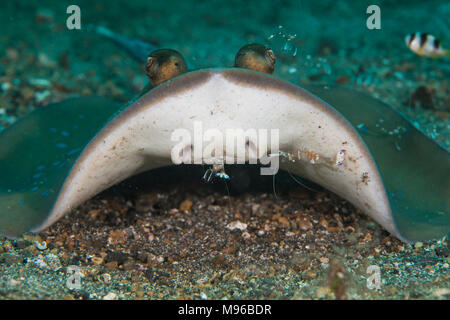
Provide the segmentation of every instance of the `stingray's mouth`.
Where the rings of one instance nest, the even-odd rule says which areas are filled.
[[[214,129],[209,129],[204,132],[198,132],[198,127],[202,125],[194,122],[194,128],[193,132],[185,129],[178,129],[173,132],[171,138],[172,141],[179,141],[171,149],[171,159],[173,164],[203,164],[212,165],[235,164],[257,164],[268,165],[271,170],[262,170],[260,174],[267,175],[271,175],[276,174],[279,168],[279,163],[278,158],[280,154],[279,147],[279,129],[274,129],[270,130],[264,129],[248,129],[244,131],[243,129],[228,129],[224,130]]]
[[[247,140],[243,149],[237,151],[232,148],[235,145],[231,145],[231,150],[226,146],[206,147],[201,149],[191,144],[185,145],[182,147],[177,147],[172,149],[171,157],[172,163],[176,165],[181,164],[216,165],[230,165],[239,164],[262,165],[261,171],[261,175],[273,175],[277,173],[279,169],[279,160],[281,152],[276,148],[260,148],[251,140]]]

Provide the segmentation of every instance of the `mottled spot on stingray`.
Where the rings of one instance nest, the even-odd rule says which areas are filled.
[[[62,148],[67,148],[67,144],[63,143],[57,143],[55,146],[58,148],[64,149]]]
[[[24,201],[18,201],[18,205],[23,205],[24,203]]]
[[[356,127],[361,131],[359,132],[366,133],[368,132],[368,129],[366,125],[364,124],[360,124]]]
[[[78,148],[71,150],[66,153],[68,156],[75,154],[80,151],[81,151],[82,148]]]
[[[67,164],[63,162],[61,163],[56,167],[58,168],[62,168]]]
[[[33,192],[38,190],[40,188],[37,186],[35,186],[31,188],[31,189],[29,190]]]
[[[49,132],[56,133],[59,131],[55,128],[49,128]]]
[[[70,135],[69,132],[65,131],[61,131],[61,135],[65,137],[68,137]]]
[[[37,173],[32,176],[33,179],[37,179],[41,177],[43,174],[41,173]]]

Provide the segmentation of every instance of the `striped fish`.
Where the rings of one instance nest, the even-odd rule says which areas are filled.
[[[413,34],[408,34],[405,38],[405,42],[409,49],[420,56],[424,56],[433,58],[444,57],[450,57],[450,51],[442,48],[441,45],[441,41],[432,35],[425,33],[417,32]]]

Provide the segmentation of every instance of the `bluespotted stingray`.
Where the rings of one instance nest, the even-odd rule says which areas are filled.
[[[345,88],[325,86],[310,86],[303,88],[276,78],[253,67],[264,63],[273,71],[274,57],[270,50],[250,46],[237,54],[236,67],[207,69],[184,72],[161,83],[124,106],[99,97],[71,99],[35,110],[0,133],[0,233],[13,238],[27,231],[38,232],[48,227],[76,207],[100,192],[133,175],[160,167],[173,165],[172,150],[177,142],[170,138],[175,129],[184,128],[193,134],[195,121],[200,121],[205,129],[212,128],[225,132],[227,128],[257,129],[279,129],[279,149],[285,161],[280,161],[280,168],[315,182],[352,203],[398,238],[407,241],[427,240],[443,236],[450,231],[449,197],[450,193],[450,160],[449,153],[419,131],[391,107],[367,95]],[[182,149],[194,151],[195,146],[188,144]],[[154,60],[149,60],[152,72],[160,72],[153,67]],[[260,59],[247,59],[256,52]],[[258,145],[251,137],[248,146]],[[212,159],[202,159],[209,164]],[[225,146],[222,154],[228,153]]]

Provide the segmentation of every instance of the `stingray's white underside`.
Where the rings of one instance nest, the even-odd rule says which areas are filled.
[[[227,129],[279,129],[279,149],[294,156],[290,161],[280,161],[280,168],[314,181],[351,202],[393,234],[400,238],[394,223],[385,190],[374,162],[364,143],[353,127],[332,108],[303,90],[301,95],[249,82],[243,84],[227,77],[221,69],[208,70],[210,76],[185,90],[157,99],[142,98],[129,107],[140,111],[130,112],[108,125],[95,137],[84,151],[72,170],[47,220],[36,231],[44,229],[80,204],[109,187],[137,173],[151,169],[172,164],[171,151],[178,141],[172,141],[171,136],[175,130],[183,128],[193,132],[195,121],[201,121],[203,130],[218,129],[225,134]],[[336,155],[342,150],[346,150],[342,165],[336,164]],[[173,81],[183,81],[182,77]],[[225,144],[224,149],[225,157],[227,153]]]

